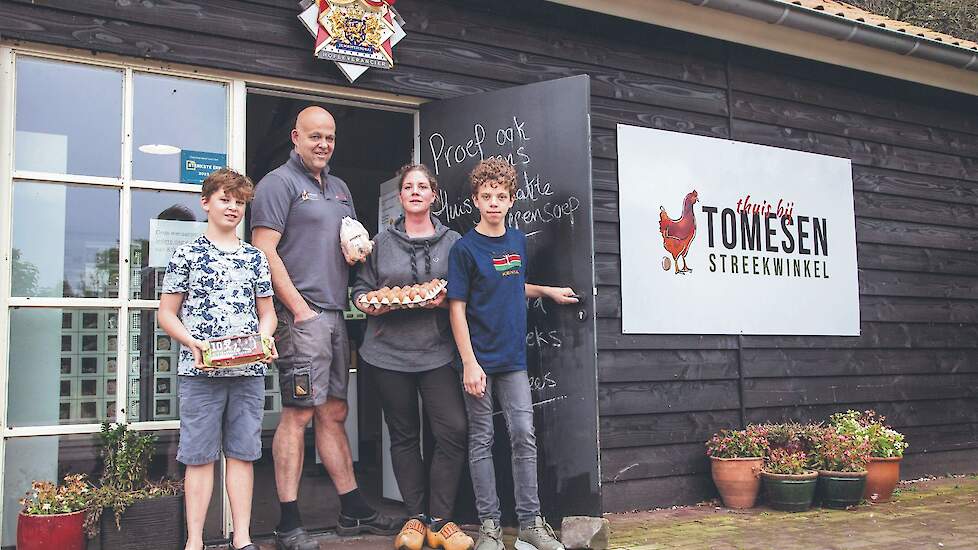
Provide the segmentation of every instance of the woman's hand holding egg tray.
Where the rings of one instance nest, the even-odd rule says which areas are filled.
[[[424,307],[437,298],[447,285],[447,281],[443,279],[434,279],[428,282],[402,286],[384,287],[361,295],[358,300],[360,304],[378,309],[386,306],[390,309],[404,309]]]

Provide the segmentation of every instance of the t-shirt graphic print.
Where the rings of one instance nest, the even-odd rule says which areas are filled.
[[[492,258],[493,266],[497,272],[500,272],[503,276],[518,275],[522,262],[520,254],[513,252],[511,253],[503,254],[499,257]]]

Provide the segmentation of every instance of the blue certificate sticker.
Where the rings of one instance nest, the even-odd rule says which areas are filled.
[[[180,156],[181,165],[180,176],[180,183],[200,184],[213,172],[219,169],[227,166],[227,155],[223,153],[218,153],[184,150],[182,150]]]

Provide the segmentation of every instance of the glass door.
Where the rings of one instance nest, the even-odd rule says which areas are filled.
[[[247,165],[249,175],[257,181],[286,161],[292,148],[290,134],[299,111],[311,105],[319,105],[331,112],[337,124],[337,139],[335,151],[330,163],[330,172],[348,183],[359,219],[373,236],[378,229],[380,185],[394,176],[398,168],[414,159],[415,114],[412,110],[359,103],[315,96],[249,88],[247,98]],[[352,350],[346,428],[357,478],[361,490],[371,504],[391,513],[399,513],[399,504],[383,496],[383,454],[388,451],[383,442],[380,408],[366,373],[359,369],[357,354],[365,321],[364,315],[350,305],[346,315]],[[275,483],[271,444],[282,406],[273,367],[268,381],[264,422],[262,459],[255,463],[255,485],[252,531],[255,535],[270,534],[279,520],[279,506]],[[305,527],[310,530],[334,529],[339,511],[339,503],[334,486],[315,449],[312,426],[306,432],[299,503]]]

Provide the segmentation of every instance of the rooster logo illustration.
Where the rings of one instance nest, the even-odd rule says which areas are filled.
[[[695,236],[696,230],[696,222],[692,207],[698,200],[698,193],[694,190],[685,196],[681,217],[677,219],[671,219],[665,209],[660,205],[660,220],[659,225],[664,247],[671,254],[676,274],[684,274],[692,271],[686,263],[686,255]],[[667,255],[663,262],[663,268],[668,270],[670,261]],[[679,263],[680,257],[684,266],[680,270]]]

